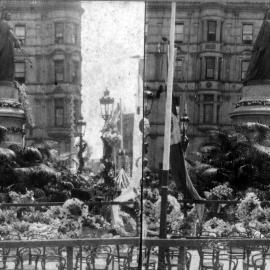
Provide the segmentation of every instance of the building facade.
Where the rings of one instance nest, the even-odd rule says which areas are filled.
[[[11,23],[14,32],[20,40],[25,54],[17,48],[15,58],[15,80],[27,86],[27,93],[30,101],[34,122],[34,127],[27,130],[26,140],[27,144],[49,140],[57,142],[59,153],[65,153],[70,152],[73,146],[73,139],[76,135],[75,128],[75,124],[80,115],[81,107],[81,29],[81,18],[83,10],[79,1],[37,0],[12,0],[8,1],[1,1],[1,6],[6,8],[11,13]]]
[[[212,129],[232,129],[230,114],[241,97],[242,84],[247,70],[255,40],[262,24],[267,5],[265,1],[245,1],[235,0],[227,2],[223,1],[186,1],[178,0],[176,8],[175,43],[176,51],[174,73],[173,99],[181,116],[186,106],[190,122],[188,132],[188,136],[190,140],[189,153],[196,151],[206,139],[208,131]],[[147,2],[146,7],[145,58],[145,74],[144,87],[153,92],[155,96],[149,118],[151,127],[149,150],[148,155],[150,167],[157,169],[162,167],[163,142],[165,111],[166,87],[168,60],[168,45],[170,26],[171,4],[167,3]]]

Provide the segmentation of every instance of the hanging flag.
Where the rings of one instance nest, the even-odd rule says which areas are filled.
[[[181,136],[180,129],[177,117],[173,112],[172,115],[172,121],[171,138],[170,161],[172,176],[175,182],[178,189],[179,190],[183,191],[187,190],[187,196],[191,199],[198,199],[198,200],[202,199],[193,185],[186,168],[184,154],[181,143]]]

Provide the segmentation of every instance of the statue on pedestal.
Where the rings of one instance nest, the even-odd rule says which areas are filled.
[[[10,19],[10,13],[9,13],[5,10],[3,10],[1,15],[0,24],[0,81],[11,81],[11,83],[14,79],[14,48],[21,48],[20,45],[20,41],[18,40],[13,32],[11,27],[8,22]]]
[[[270,56],[270,45],[269,47],[270,41],[270,10],[267,10],[266,14],[265,15],[264,20],[255,42],[253,49],[251,60],[249,65],[244,83],[246,85],[249,81],[270,80],[270,64],[269,60]]]

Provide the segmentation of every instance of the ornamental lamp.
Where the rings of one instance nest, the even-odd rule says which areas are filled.
[[[78,120],[76,124],[77,133],[83,136],[84,136],[86,128],[86,123],[87,122],[83,121],[83,117],[81,116]]]
[[[109,120],[112,115],[114,104],[114,98],[110,97],[110,93],[108,89],[106,89],[102,98],[100,98],[101,116],[105,121],[105,122]]]
[[[149,89],[148,87],[144,92],[144,115],[147,116],[151,113],[153,103],[154,95]]]

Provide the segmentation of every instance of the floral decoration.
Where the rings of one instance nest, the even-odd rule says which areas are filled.
[[[204,230],[217,236],[221,236],[230,231],[230,224],[221,219],[215,217],[209,220],[204,223],[203,228]]]
[[[233,192],[233,189],[228,186],[228,183],[224,183],[226,184],[219,185],[213,188],[209,191],[209,195],[211,198],[212,199],[217,199],[221,200],[223,199],[227,199],[231,197]]]
[[[119,132],[117,132],[114,128],[113,130],[109,130],[104,132],[102,135],[102,137],[109,145],[114,147],[119,145],[122,139],[122,137]]]

